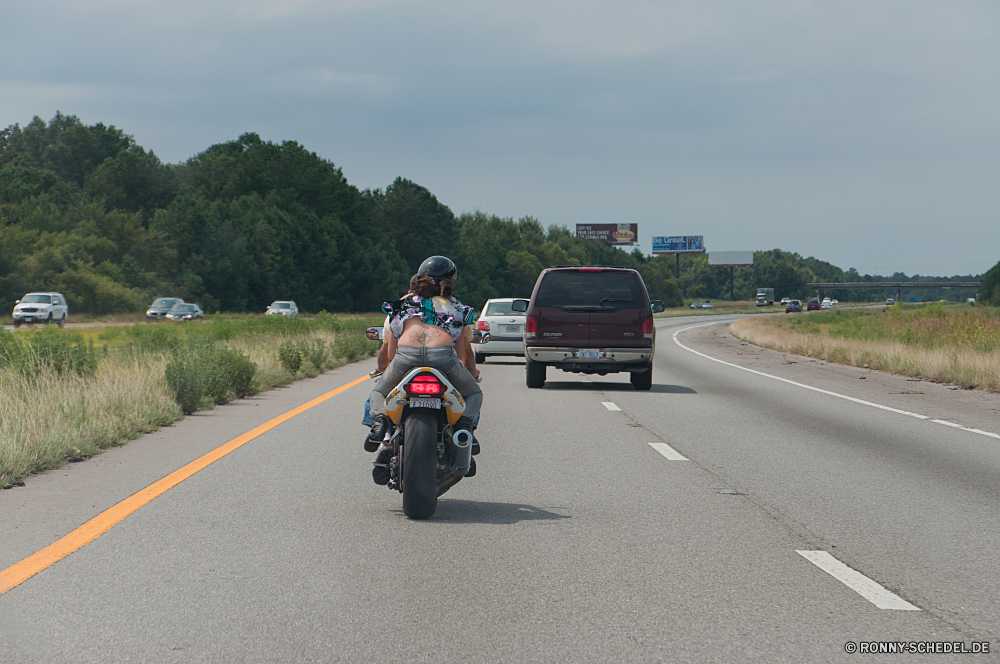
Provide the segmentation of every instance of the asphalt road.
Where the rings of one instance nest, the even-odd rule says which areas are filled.
[[[1000,433],[1000,417],[971,406],[965,429],[943,424],[944,401],[927,400],[925,415],[909,402],[932,391],[901,393],[828,366],[773,362],[771,371],[712,335],[704,319],[658,319],[654,388],[636,392],[623,376],[590,377],[553,372],[543,391],[525,388],[523,363],[492,359],[483,367],[485,402],[478,474],[449,491],[431,521],[413,522],[402,516],[400,495],[373,484],[359,420],[368,382],[340,394],[262,435],[160,496],[78,551],[0,596],[0,662],[615,662],[938,661],[955,655],[847,655],[847,642],[989,642],[991,655],[966,656],[989,662],[1000,650],[1000,439],[970,430]],[[26,488],[0,492],[0,570],[26,557],[138,489],[260,423],[369,371],[365,361],[260,397],[198,415],[96,459],[32,479]],[[846,565],[836,578],[819,567],[825,557]],[[859,578],[867,597],[845,584],[852,569]]]

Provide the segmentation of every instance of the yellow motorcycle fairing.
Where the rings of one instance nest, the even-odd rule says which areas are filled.
[[[408,397],[404,388],[415,376],[424,373],[431,373],[444,387],[443,402],[442,407],[446,412],[448,424],[454,426],[465,410],[466,404],[460,393],[447,379],[441,371],[432,367],[420,367],[413,369],[405,375],[398,385],[393,388],[386,398],[386,414],[396,426],[400,425],[404,406],[408,403]]]

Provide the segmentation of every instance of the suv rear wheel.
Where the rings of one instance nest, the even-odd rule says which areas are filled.
[[[652,365],[648,370],[641,372],[634,372],[630,374],[630,383],[638,390],[650,390],[652,385]]]
[[[546,365],[542,363],[532,361],[526,358],[526,384],[528,388],[543,388],[546,377]]]

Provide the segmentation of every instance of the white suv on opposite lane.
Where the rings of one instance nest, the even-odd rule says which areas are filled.
[[[489,333],[489,341],[484,344],[474,344],[476,364],[485,362],[487,357],[500,355],[523,357],[525,348],[523,335],[526,313],[513,311],[512,306],[515,298],[498,298],[488,300],[484,306],[476,326],[481,334]]]
[[[68,315],[68,308],[65,297],[61,293],[51,292],[44,293],[29,293],[21,299],[16,301],[13,313],[13,324],[16,329],[23,323],[36,323],[40,322],[49,323],[55,322],[62,328]]]

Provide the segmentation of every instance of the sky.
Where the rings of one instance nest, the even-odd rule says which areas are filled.
[[[489,2],[438,0],[36,0],[4,5],[0,35],[0,126],[29,123],[35,115],[49,121],[56,111],[115,126],[171,164],[184,161],[210,146],[252,131],[269,141],[294,140],[340,167],[349,182],[362,189],[384,188],[400,175],[427,188],[457,214],[478,210],[503,217],[533,216],[543,224],[639,223],[640,248],[649,253],[653,235],[703,235],[708,250],[785,249],[871,274],[980,275],[1000,259],[1000,2],[952,0],[679,2],[566,0]]]

